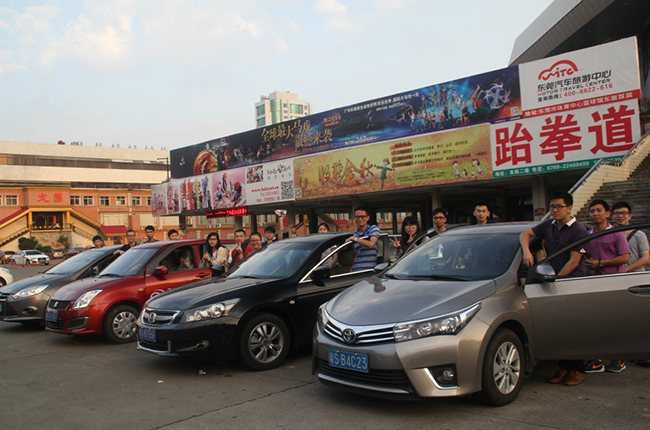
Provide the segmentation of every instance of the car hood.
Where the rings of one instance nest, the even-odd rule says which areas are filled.
[[[224,293],[229,293],[256,285],[260,285],[272,281],[267,279],[233,278],[212,278],[212,279],[190,284],[171,290],[165,292],[153,298],[147,302],[146,306],[154,309],[185,310],[217,302]],[[228,298],[233,297],[231,293]]]
[[[132,278],[128,277],[126,278],[90,278],[79,280],[64,286],[57,291],[52,298],[53,299],[63,301],[70,301],[75,300],[81,296],[85,292],[98,289],[104,290],[118,284],[122,283]]]
[[[62,279],[67,279],[68,275],[48,275],[40,274],[18,281],[14,282],[1,288],[0,289],[0,293],[13,294],[25,288],[33,286],[42,285],[46,285],[50,286],[55,283],[59,284]]]
[[[399,280],[375,277],[360,282],[340,294],[329,302],[326,309],[329,315],[341,323],[349,325],[375,325],[395,323],[429,318],[459,310],[475,303],[496,292],[496,283],[492,280],[486,280],[466,282],[452,281],[417,280]]]

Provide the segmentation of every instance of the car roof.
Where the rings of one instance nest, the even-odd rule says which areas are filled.
[[[444,235],[491,234],[509,234],[516,233],[518,234],[531,228],[540,223],[538,222],[508,222],[504,223],[492,223],[482,226],[478,225],[474,225],[458,227],[448,230],[443,233]]]
[[[179,245],[183,245],[202,244],[206,243],[206,239],[187,239],[183,240],[170,240],[158,241],[150,243],[144,243],[137,245],[137,248],[163,248],[168,246]]]

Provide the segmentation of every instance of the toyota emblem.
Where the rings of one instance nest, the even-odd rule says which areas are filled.
[[[148,318],[147,318],[149,323],[153,324],[155,321],[156,317],[156,313],[152,312],[148,314]]]
[[[356,341],[357,337],[356,333],[351,329],[347,328],[343,330],[342,335],[343,339],[345,343],[352,344]]]

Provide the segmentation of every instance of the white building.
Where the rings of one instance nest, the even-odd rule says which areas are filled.
[[[303,117],[312,114],[312,109],[310,103],[299,100],[298,95],[293,93],[276,91],[267,96],[261,96],[260,101],[255,104],[255,109],[256,127],[261,127],[270,125]]]

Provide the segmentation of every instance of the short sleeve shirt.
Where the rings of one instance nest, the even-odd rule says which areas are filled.
[[[354,248],[356,256],[352,271],[371,270],[377,265],[378,243],[372,248],[366,247],[358,243],[355,243]],[[368,225],[364,231],[359,233],[357,229],[354,233],[355,237],[360,238],[365,236],[369,239],[373,237],[379,238],[380,234],[380,229],[376,226],[372,225]]]
[[[555,220],[550,219],[545,221],[532,228],[533,234],[546,240],[546,251],[549,256],[554,253],[576,241],[588,235],[586,228],[574,217],[561,228],[559,230]],[[579,246],[560,255],[549,262],[549,263],[558,274],[570,259],[570,251],[581,252],[583,246]],[[585,276],[587,271],[584,259],[581,258],[579,264],[569,276]]]
[[[632,264],[638,260],[642,251],[646,251],[650,250],[650,248],[647,237],[645,233],[641,231],[636,231],[634,235],[629,239],[628,243],[630,250],[630,259],[628,265]],[[643,266],[634,270],[634,272],[641,272],[646,270]]]
[[[625,235],[621,232],[611,234],[602,236],[590,241],[591,258],[595,260],[609,260],[624,254],[630,254],[630,249]],[[625,264],[618,266],[599,267],[594,272],[599,275],[601,274],[626,273],[626,268]],[[593,234],[595,229],[591,229],[588,234]],[[609,223],[607,229],[613,228]]]

